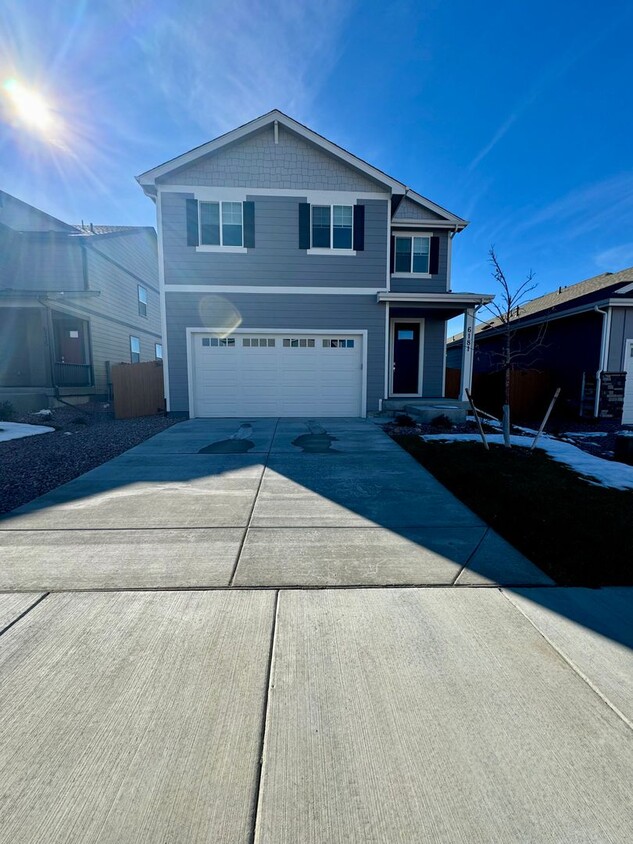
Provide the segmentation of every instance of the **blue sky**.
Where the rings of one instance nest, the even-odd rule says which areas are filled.
[[[493,243],[508,275],[518,281],[533,269],[538,295],[598,273],[633,266],[633,50],[633,4],[609,0],[601,8],[590,2],[477,2],[470,0],[366,2],[282,0],[103,0],[99,3],[76,0],[3,0],[0,16],[0,82],[13,77],[41,92],[55,106],[55,137],[44,139],[13,120],[6,108],[0,112],[0,187],[68,221],[154,225],[154,209],[135,183],[134,176],[267,111],[277,107],[449,209],[473,222],[454,242],[453,287],[459,290],[494,290],[486,257]]]

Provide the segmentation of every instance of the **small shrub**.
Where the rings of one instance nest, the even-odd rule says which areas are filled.
[[[444,414],[440,414],[432,419],[430,422],[431,426],[440,430],[450,430],[453,428],[453,424],[449,418]]]
[[[2,401],[0,404],[0,420],[9,422],[15,418],[16,414],[15,409],[11,402],[6,401]]]
[[[416,427],[416,422],[409,415],[405,414],[397,414],[394,420],[394,424],[399,427]]]

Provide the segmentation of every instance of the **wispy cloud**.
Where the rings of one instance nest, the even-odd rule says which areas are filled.
[[[613,271],[628,267],[633,266],[633,242],[630,241],[623,244],[598,252],[594,257],[594,261],[596,266],[601,269]]]
[[[481,162],[497,145],[509,131],[541,96],[561,77],[565,75],[581,58],[594,49],[627,19],[632,15],[628,7],[621,14],[612,16],[606,25],[601,28],[597,28],[592,38],[586,40],[579,44],[573,44],[559,54],[545,70],[537,77],[535,82],[523,97],[519,98],[509,115],[495,132],[491,139],[477,154],[467,167],[468,171],[472,172]]]
[[[162,2],[159,15],[154,4],[146,27],[138,37],[152,78],[163,94],[167,108],[180,110],[207,132],[223,132],[277,106],[305,119],[323,82],[331,72],[338,57],[345,23],[355,5],[344,0],[320,0],[319,4],[304,0],[269,0],[265,3],[254,0],[194,0],[183,5]],[[136,18],[145,3],[138,3],[132,13]],[[128,7],[129,0],[125,0],[121,7]]]
[[[547,223],[551,223],[564,228],[565,237],[569,239],[590,233],[609,224],[616,226],[631,226],[633,222],[633,173],[624,173],[596,183],[574,190],[526,217],[515,227],[515,233],[524,232]]]

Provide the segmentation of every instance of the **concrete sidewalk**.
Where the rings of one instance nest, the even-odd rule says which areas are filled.
[[[239,431],[236,422],[195,420],[172,429],[0,521],[0,782],[0,844],[155,844],[158,840],[178,844],[416,844],[420,842],[595,842],[619,844],[633,840],[630,783],[633,758],[633,589],[566,589],[553,586],[542,573],[493,533],[370,422],[325,419],[323,435],[297,420],[264,420]]]

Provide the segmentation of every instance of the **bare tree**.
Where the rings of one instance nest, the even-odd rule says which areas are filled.
[[[501,293],[486,308],[503,327],[503,343],[501,352],[491,353],[491,357],[497,359],[498,367],[504,374],[503,434],[505,447],[510,447],[510,410],[511,376],[512,370],[520,367],[520,363],[531,357],[536,349],[543,345],[543,338],[545,330],[545,323],[539,328],[536,338],[523,346],[518,346],[515,341],[516,330],[513,326],[529,296],[536,286],[533,282],[534,273],[530,270],[524,281],[514,288],[506,277],[497,257],[494,246],[490,246],[489,259],[492,266],[492,275],[501,288]]]

